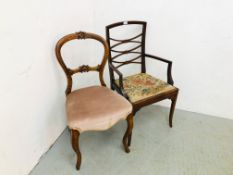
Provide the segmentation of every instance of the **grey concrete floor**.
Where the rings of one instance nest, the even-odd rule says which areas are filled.
[[[176,110],[174,117],[174,124],[173,128],[169,128],[168,123],[168,108],[153,106],[149,106],[138,112],[135,118],[131,150],[129,154],[125,153],[121,141],[126,128],[126,122],[122,121],[109,130],[101,132],[86,132],[81,135],[80,144],[82,155],[82,163],[80,172],[75,170],[76,157],[71,147],[69,133],[67,128],[51,149],[44,155],[39,163],[32,172],[31,175],[126,175],[195,175],[233,175],[233,120],[224,119],[180,110]]]

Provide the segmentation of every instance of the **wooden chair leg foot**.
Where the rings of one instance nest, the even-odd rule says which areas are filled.
[[[124,135],[123,139],[123,143],[125,150],[126,153],[129,153],[130,151],[129,147],[130,145],[132,132],[133,126],[133,116],[131,113],[127,118],[127,129]]]
[[[176,104],[178,93],[177,91],[177,94],[172,97],[171,100],[171,104],[169,116],[169,126],[172,127],[173,125],[172,120],[173,122],[173,116]]]
[[[111,85],[111,90],[115,90],[114,86]],[[111,82],[111,84],[112,84],[112,83]]]
[[[128,146],[132,145],[131,144],[131,141],[132,133],[131,133],[128,138]]]
[[[72,147],[75,152],[77,156],[77,158],[76,169],[79,170],[81,165],[81,153],[79,147],[79,138],[80,134],[79,131],[75,130],[71,130],[72,146]]]

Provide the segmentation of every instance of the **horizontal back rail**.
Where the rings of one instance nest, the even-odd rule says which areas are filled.
[[[134,51],[130,51],[132,52],[122,53],[118,54],[112,57],[112,58],[111,62],[117,58],[126,54],[133,54],[131,53],[136,54],[140,54],[142,57],[141,52]]]
[[[123,39],[125,40],[121,39],[115,39],[110,37],[109,39],[114,41],[121,42],[128,42],[136,39],[142,36],[143,34],[144,33],[140,33],[140,34],[128,39]]]
[[[111,49],[124,44],[127,43],[142,43],[139,41],[128,41],[126,42],[120,42],[112,45],[110,49]]]
[[[131,52],[135,50],[140,48],[141,46],[142,48],[142,44],[139,44],[139,45],[135,47],[128,50],[122,50],[124,51],[116,50],[111,49],[112,52],[118,53],[122,53],[127,54],[125,53]]]

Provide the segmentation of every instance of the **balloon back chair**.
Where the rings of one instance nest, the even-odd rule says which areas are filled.
[[[67,87],[65,92],[66,96],[66,104],[67,120],[68,126],[71,132],[71,137],[72,147],[75,152],[77,156],[77,160],[76,167],[79,171],[81,163],[81,153],[79,147],[79,137],[81,132],[93,130],[97,131],[106,130],[110,128],[120,120],[127,120],[127,129],[123,137],[123,142],[124,148],[127,153],[129,152],[129,137],[131,134],[133,126],[133,121],[132,106],[125,98],[118,94],[107,88],[103,76],[104,68],[108,58],[109,48],[105,40],[100,36],[92,33],[79,32],[67,35],[62,38],[57,42],[55,50],[57,59],[62,68],[66,75],[67,79]],[[104,53],[101,64],[93,67],[86,65],[82,65],[75,69],[68,68],[63,60],[61,53],[61,49],[64,44],[72,40],[76,40],[77,39],[92,39],[102,43],[104,49]],[[72,91],[72,75],[79,73],[88,72],[91,71],[95,71],[99,73],[100,85],[96,86],[92,86],[79,89]]]
[[[165,99],[171,99],[171,105],[169,117],[169,124],[172,128],[172,120],[179,89],[172,85],[174,84],[171,73],[172,65],[172,61],[156,56],[145,53],[145,45],[146,29],[147,23],[144,21],[123,21],[115,23],[106,26],[106,36],[108,45],[110,49],[109,52],[109,69],[110,73],[111,89],[118,91],[122,95],[126,98],[132,103],[133,107],[134,114],[141,108],[143,107]],[[146,60],[148,58],[156,60],[167,64],[167,82],[161,80],[147,73],[146,72]],[[136,74],[124,76],[120,68],[130,64],[140,64],[140,72]],[[136,36],[127,36],[132,34],[131,30],[130,32],[127,27],[132,27],[135,26],[137,32]],[[118,31],[128,35],[124,36],[113,37]],[[115,74],[117,76],[115,79]]]

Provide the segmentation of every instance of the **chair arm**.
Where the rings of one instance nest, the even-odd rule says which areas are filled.
[[[145,58],[146,57],[158,60],[164,62],[168,64],[167,71],[167,83],[168,83],[172,85],[174,84],[174,82],[172,76],[172,61],[166,59],[156,56],[149,54],[145,54]]]
[[[123,75],[113,64],[109,62],[109,68],[117,74],[118,74],[119,78],[119,88],[120,92],[125,98],[129,99],[128,95],[125,93],[123,85]],[[113,82],[111,82],[115,84],[117,83]]]
[[[119,84],[120,88],[123,88],[123,74],[111,63],[109,63],[109,66],[111,70],[113,70],[117,75],[118,73],[119,79]]]

